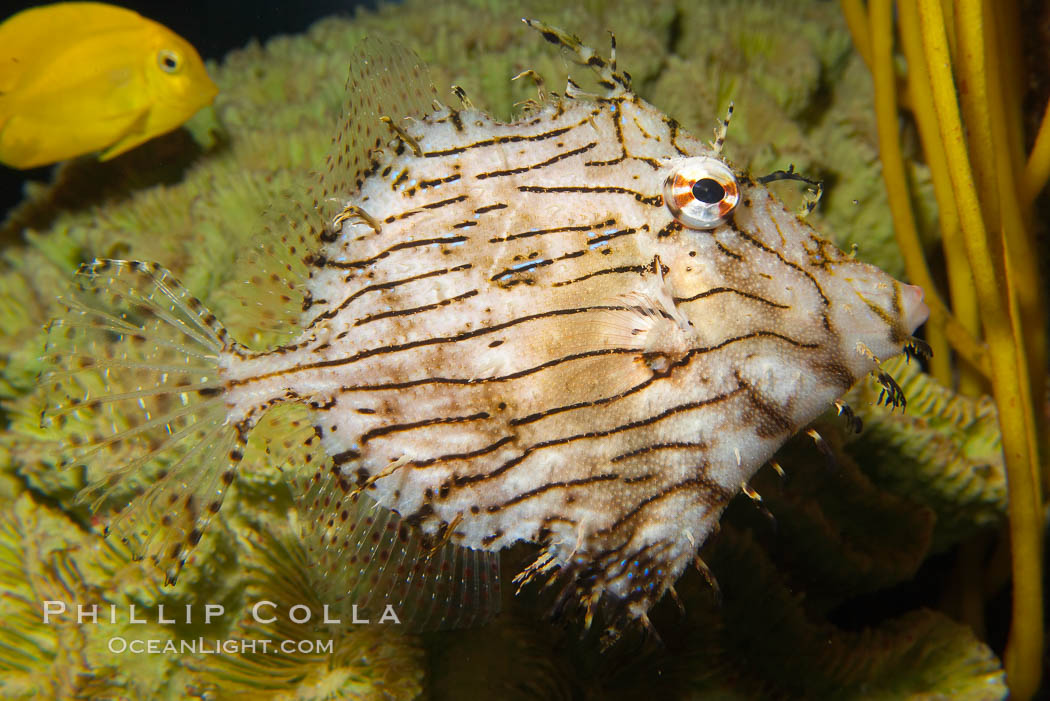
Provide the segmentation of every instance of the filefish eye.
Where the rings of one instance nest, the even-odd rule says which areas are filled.
[[[161,70],[167,73],[177,73],[181,67],[182,63],[180,55],[176,52],[168,49],[161,49],[157,55],[157,63]]]
[[[664,198],[668,208],[677,221],[692,229],[711,229],[723,223],[735,208],[740,198],[739,186],[731,170],[720,160],[710,157],[689,158],[670,173],[664,184]]]

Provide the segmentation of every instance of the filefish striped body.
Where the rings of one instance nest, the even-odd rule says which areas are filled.
[[[559,30],[531,23],[596,70],[606,95],[585,95],[576,88],[533,104],[516,122],[500,123],[472,107],[443,107],[403,120],[367,105],[350,115],[357,119],[370,110],[392,119],[355,138],[378,145],[346,157],[347,177],[329,223],[300,262],[306,278],[300,336],[287,345],[256,354],[233,342],[197,302],[183,302],[218,371],[187,380],[225,426],[237,427],[212,470],[220,484],[232,481],[247,432],[271,406],[291,401],[307,404],[327,462],[299,486],[321,566],[383,582],[430,626],[446,625],[466,607],[488,607],[477,585],[453,582],[494,578],[492,554],[523,539],[543,546],[541,556],[522,576],[565,577],[567,600],[582,605],[589,621],[602,597],[629,619],[641,619],[692,561],[726,505],[779,446],[885,358],[900,353],[926,314],[920,291],[844,254],[773,198],[763,184],[726,166],[715,145],[702,143],[630,91],[628,76]],[[468,558],[434,596],[441,569],[421,543]],[[389,511],[380,527],[354,510],[362,493]],[[182,530],[194,545],[213,502]],[[164,279],[163,270],[123,265],[125,273]],[[375,78],[384,68],[372,64],[355,75]],[[411,589],[428,592],[422,605]],[[95,277],[115,266],[98,264]]]

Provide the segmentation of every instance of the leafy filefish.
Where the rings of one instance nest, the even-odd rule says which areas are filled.
[[[176,128],[213,100],[219,90],[209,77],[200,56],[191,44],[165,27],[130,10],[108,4],[89,2],[64,2],[23,10],[0,24],[0,162],[16,168],[30,168],[101,150],[100,159],[108,160],[156,136]]]
[[[258,352],[241,344],[165,270],[150,263],[98,260],[83,266],[65,316],[51,324],[49,354],[58,369],[43,384],[52,398],[44,416],[77,438],[71,461],[108,471],[90,492],[99,503],[128,498],[127,476],[144,490],[115,522],[137,524],[149,552],[173,579],[238,473],[251,430],[272,407],[300,403],[310,412],[305,437],[294,483],[314,567],[356,603],[389,603],[421,627],[461,625],[496,610],[497,552],[521,540],[540,544],[540,557],[518,577],[561,583],[556,605],[582,607],[588,624],[603,600],[616,620],[642,620],[696,556],[725,507],[781,445],[863,377],[875,372],[893,404],[904,399],[878,363],[920,343],[909,335],[928,317],[922,291],[842,252],[772,197],[763,181],[742,173],[720,155],[727,119],[711,144],[702,143],[631,91],[629,75],[576,38],[536,21],[527,22],[594,72],[604,94],[587,94],[570,80],[564,96],[541,91],[516,120],[504,124],[473,107],[460,89],[458,109],[438,104],[425,70],[409,51],[377,41],[351,66],[345,120],[311,205],[285,220],[257,257],[250,281],[264,308],[287,307],[294,319],[288,343]]]

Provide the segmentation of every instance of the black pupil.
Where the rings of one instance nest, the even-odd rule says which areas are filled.
[[[165,55],[162,60],[165,67],[169,69],[175,69],[177,62],[175,58],[169,55]]]
[[[703,178],[694,183],[691,190],[694,197],[698,200],[706,204],[714,204],[719,202],[725,197],[725,190],[723,186],[715,180],[711,178]]]

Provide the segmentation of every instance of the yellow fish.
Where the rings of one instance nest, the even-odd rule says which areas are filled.
[[[66,2],[24,10],[0,24],[0,162],[16,168],[30,168],[101,150],[100,160],[108,160],[152,138],[176,128],[211,101],[218,92],[194,46],[169,29],[130,10],[102,3]]]

